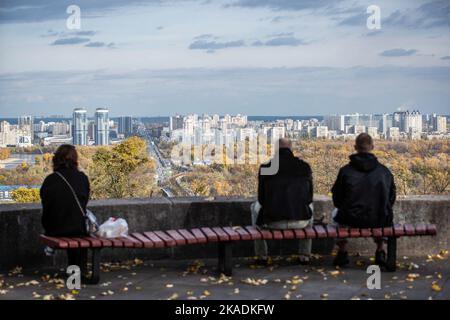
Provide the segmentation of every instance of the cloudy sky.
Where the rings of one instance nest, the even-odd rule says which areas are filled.
[[[340,1],[308,0],[84,0],[1,0],[0,5],[0,117],[14,117],[22,114],[45,115],[58,114],[69,115],[74,107],[85,106],[92,114],[96,107],[109,107],[112,115],[152,116],[179,113],[244,113],[252,115],[312,115],[354,112],[391,112],[399,108],[419,109],[423,112],[450,114],[450,1],[390,0],[356,0]],[[73,30],[66,28],[67,6],[75,4],[81,8],[81,29]],[[369,30],[366,25],[368,5],[377,5],[381,10],[381,30]]]

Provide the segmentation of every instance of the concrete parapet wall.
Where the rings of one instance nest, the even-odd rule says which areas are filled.
[[[89,207],[102,222],[111,216],[123,217],[127,220],[131,231],[135,232],[211,226],[251,225],[250,210],[251,199],[217,199],[210,201],[200,198],[152,198],[148,199],[129,199],[91,201]],[[39,204],[1,204],[0,209],[0,269],[7,269],[17,265],[27,267],[48,264],[50,259],[43,255],[43,246],[39,241],[39,234],[43,232],[41,225],[41,208]],[[449,248],[450,226],[450,196],[415,196],[398,199],[395,208],[395,221],[401,223],[408,222],[412,223],[423,222],[437,224],[438,236],[432,237],[400,238],[398,245],[399,255],[422,255]],[[138,257],[146,259],[154,259],[171,257],[178,258],[199,258],[213,257],[217,254],[215,244],[185,246],[169,249],[138,249],[134,250],[114,249],[103,250],[103,260],[117,260]],[[314,206],[316,218],[323,217],[325,222],[329,221],[333,203],[328,197],[316,196]],[[295,240],[269,242],[269,249],[273,255],[295,253]],[[364,253],[371,253],[374,249],[371,239],[352,239],[349,249]],[[313,244],[313,251],[328,254],[333,246],[333,240],[316,240]],[[234,246],[234,255],[239,256],[253,255],[251,242],[242,242]]]

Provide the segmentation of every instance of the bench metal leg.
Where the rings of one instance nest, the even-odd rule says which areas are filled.
[[[83,282],[87,284],[92,284],[94,285],[99,283],[100,279],[100,248],[95,248],[91,249],[91,253],[92,251],[91,276],[89,277],[85,277]]]
[[[219,251],[218,264],[218,270],[219,272],[224,274],[227,276],[231,276],[232,274],[232,243],[230,242],[219,242],[218,247]]]
[[[397,238],[395,237],[389,237],[387,243],[387,256],[386,267],[386,271],[392,272],[396,271],[396,266],[397,246]]]

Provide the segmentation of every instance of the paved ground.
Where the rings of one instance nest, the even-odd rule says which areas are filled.
[[[154,261],[144,262],[137,260],[119,264],[104,263],[102,267],[104,270],[100,284],[95,286],[84,286],[78,293],[66,289],[60,270],[22,270],[18,267],[5,274],[0,274],[0,299],[144,299],[321,299],[450,299],[450,266],[447,252],[425,257],[399,257],[400,268],[396,273],[382,273],[381,290],[369,290],[366,286],[367,277],[366,268],[371,262],[371,258],[354,256],[349,267],[339,270],[331,267],[332,257],[324,257],[316,256],[311,265],[306,267],[298,265],[292,261],[292,257],[275,258],[272,266],[261,268],[255,266],[252,259],[244,259],[236,260],[233,278],[218,277],[215,270],[215,260],[195,261]]]

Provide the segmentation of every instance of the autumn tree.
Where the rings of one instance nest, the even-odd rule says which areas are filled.
[[[154,164],[148,159],[146,142],[140,138],[136,137],[130,137],[119,144],[111,148],[106,147],[98,149],[93,156],[93,163],[89,170],[89,175],[91,178],[92,189],[94,198],[118,198],[148,196],[152,193],[154,185]]]
[[[10,153],[11,153],[9,148],[0,148],[0,160],[5,160],[9,158],[10,157]]]
[[[35,188],[29,188],[21,187],[16,189],[11,192],[11,196],[14,201],[20,203],[26,203],[39,202],[40,200],[40,196],[39,189]]]

